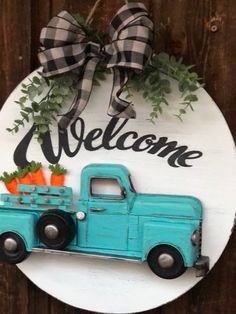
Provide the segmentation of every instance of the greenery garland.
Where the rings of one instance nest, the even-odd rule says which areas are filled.
[[[122,90],[127,93],[126,98],[131,99],[134,91],[141,93],[144,98],[150,102],[152,106],[152,110],[147,118],[150,122],[155,123],[155,121],[163,111],[168,103],[166,96],[171,93],[171,84],[169,77],[176,79],[178,82],[178,87],[181,94],[182,101],[180,103],[180,108],[175,116],[181,120],[183,115],[186,114],[189,109],[193,110],[193,103],[199,99],[195,93],[202,85],[199,77],[197,73],[191,71],[193,66],[186,66],[183,62],[182,58],[178,59],[165,53],[153,53],[150,59],[141,73],[129,72],[129,80]],[[75,69],[70,72],[56,76],[48,78],[43,77],[42,73],[38,72],[38,75],[29,80],[29,84],[22,84],[22,97],[15,102],[20,106],[20,118],[15,120],[13,127],[6,130],[14,134],[31,119],[36,127],[34,133],[35,137],[41,145],[43,141],[43,136],[46,132],[50,131],[53,120],[57,121],[56,117],[60,113],[64,103],[68,100],[73,98],[76,92],[76,87],[80,73],[79,69]],[[82,27],[88,39],[103,44],[104,34],[99,33],[92,25],[87,23],[80,15],[74,15],[75,18]],[[106,79],[106,75],[109,71],[104,64],[100,63],[96,69],[93,80],[93,85],[100,85],[100,82]],[[165,27],[162,23],[158,28],[158,32],[162,31]],[[165,74],[164,78],[161,74]]]

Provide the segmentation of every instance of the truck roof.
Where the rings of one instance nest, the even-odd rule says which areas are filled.
[[[103,176],[101,177],[108,176],[114,176],[112,175],[123,177],[121,176],[126,176],[126,178],[129,174],[129,172],[128,170],[124,165],[120,164],[98,163],[93,163],[95,164],[90,164],[84,167],[82,171],[82,176]]]

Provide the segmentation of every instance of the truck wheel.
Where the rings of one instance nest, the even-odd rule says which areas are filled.
[[[72,218],[69,214],[57,209],[49,210],[42,215],[37,222],[36,226],[36,230],[39,240],[49,248],[59,250],[61,250],[65,248],[75,236],[75,224]]]
[[[166,279],[173,279],[178,277],[184,273],[186,269],[184,265],[183,257],[182,256],[178,250],[171,246],[167,245],[160,245],[153,248],[148,255],[147,260],[149,266],[154,273],[160,277]]]
[[[13,232],[6,232],[0,236],[0,259],[4,261],[12,264],[16,264],[22,262],[28,255],[28,251],[27,253],[26,248],[24,240],[17,234]]]

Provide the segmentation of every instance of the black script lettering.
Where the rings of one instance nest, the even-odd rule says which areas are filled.
[[[124,144],[126,140],[129,136],[132,136],[133,140],[134,139],[138,138],[138,133],[133,131],[130,131],[125,133],[119,137],[116,143],[117,148],[120,150],[126,150],[132,148],[132,144],[131,146],[124,146]]]
[[[120,120],[116,118],[112,118],[103,132],[103,129],[99,128],[93,128],[85,137],[85,124],[83,119],[79,117],[73,122],[71,126],[66,132],[62,134],[58,132],[58,142],[57,155],[54,151],[51,136],[49,132],[44,135],[41,147],[43,153],[48,162],[54,164],[59,162],[63,151],[69,157],[73,157],[78,154],[83,144],[86,150],[93,151],[100,149],[109,150],[116,149],[121,151],[130,149],[136,152],[141,152],[145,151],[150,154],[155,154],[159,157],[167,157],[168,164],[172,167],[189,167],[193,166],[186,162],[189,160],[200,158],[203,154],[198,150],[189,151],[187,145],[178,146],[178,141],[168,141],[168,137],[163,137],[157,138],[157,136],[153,134],[147,134],[139,137],[138,133],[134,131],[130,131],[120,134],[128,120],[123,120],[119,123]],[[14,156],[14,161],[17,166],[24,166],[28,164],[27,155],[29,146],[32,139],[35,128],[33,125],[15,149]],[[76,148],[72,150],[69,141],[71,135],[76,142],[76,144],[72,146]],[[115,137],[117,137],[116,143],[112,145],[110,144],[113,139],[115,143]],[[95,146],[95,141],[99,139],[97,146]],[[70,129],[71,134],[68,133]]]
[[[35,129],[35,125],[34,124],[31,128],[21,141],[16,148],[14,152],[13,158],[16,165],[16,166],[23,167],[24,167],[29,163],[26,156],[27,156],[28,147],[33,137],[33,133]]]
[[[62,151],[63,150],[68,157],[74,157],[79,151],[83,142],[83,139],[85,127],[83,119],[79,118],[78,118],[71,124],[70,128],[72,136],[78,141],[78,145],[76,147],[74,151],[71,150],[69,144],[68,132],[67,130],[63,133],[58,132],[59,138],[58,149],[58,153],[56,156],[54,153],[52,145],[51,137],[49,132],[46,133],[43,139],[43,144],[41,145],[43,153],[48,162],[53,164],[58,163],[61,157]],[[78,122],[80,125],[80,129],[79,127],[80,132],[79,137],[77,133],[77,128]]]
[[[160,157],[166,157],[166,156],[174,151],[176,151],[175,153],[171,155],[168,159],[168,164],[173,167],[179,167],[176,163],[179,157],[186,151],[188,147],[186,146],[182,146],[176,147],[177,143],[177,141],[175,141],[167,142],[168,138],[166,137],[160,137],[158,141],[159,142],[153,143],[153,147],[147,152],[151,154],[156,154],[160,149],[164,148],[162,151],[157,154]]]
[[[61,140],[67,137],[67,133],[63,134],[59,133],[59,137],[58,152],[56,156],[54,153],[51,138],[50,133],[48,132],[44,134],[43,140],[43,144],[41,145],[42,151],[45,157],[48,161],[49,163],[54,164],[58,163],[60,159],[62,151],[62,145]]]
[[[45,133],[43,137],[43,143],[41,146],[42,151],[46,159],[49,163],[54,164],[58,163],[61,157],[62,149],[64,149],[65,153],[68,157],[74,157],[78,153],[83,142],[84,128],[85,130],[84,121],[79,117],[71,126],[71,133],[74,138],[78,140],[78,144],[75,150],[71,152],[69,145],[68,134],[66,130],[63,134],[58,132],[59,135],[58,152],[56,156],[54,152],[51,139],[50,132]],[[29,145],[33,137],[33,133],[35,129],[35,124],[32,127],[15,149],[14,156],[14,161],[16,165],[22,167],[28,164],[27,156],[26,158]],[[76,132],[76,124],[80,121],[80,136],[79,138]]]
[[[69,144],[68,137],[65,138],[66,141],[67,139],[67,143],[63,141],[63,145],[65,153],[70,157],[74,157],[79,151],[83,143],[83,139],[85,130],[85,124],[83,120],[84,119],[78,118],[71,124],[70,130],[71,130],[72,137],[78,141],[78,144],[75,150],[73,151],[69,156],[67,152],[69,151]],[[80,133],[78,137],[77,130],[77,125],[79,121],[79,127]]]
[[[33,133],[36,128],[34,124],[31,129],[29,131],[24,137],[18,145],[15,150],[13,158],[16,165],[22,167],[26,166],[29,162],[27,159],[27,153],[29,145],[33,137]],[[51,139],[50,134],[48,131],[47,133],[45,133],[42,139],[43,139],[43,143],[41,146],[42,151],[45,157],[49,162],[50,163],[58,163],[60,159],[62,147],[59,142],[59,145],[58,153],[56,156],[53,151]]]
[[[192,165],[188,165],[186,162],[187,159],[195,159],[200,158],[203,154],[202,152],[198,151],[194,150],[196,151],[191,151],[183,153],[178,159],[178,162],[180,166],[187,167],[192,167]]]
[[[137,139],[133,145],[132,149],[134,150],[132,151],[139,152],[144,151],[148,149],[152,144],[153,146],[153,141],[151,140],[156,140],[156,136],[152,134],[149,134],[142,136],[138,139]],[[143,143],[147,144],[147,145],[141,148],[141,147]]]
[[[84,130],[85,129],[84,122],[81,118],[78,118],[72,123],[70,128],[72,136],[77,140],[78,140],[78,144],[74,151],[71,150],[69,144],[68,132],[67,130],[63,133],[58,132],[58,152],[56,156],[54,153],[50,134],[48,131],[44,136],[43,139],[43,144],[41,145],[43,153],[48,162],[53,164],[58,163],[60,159],[62,154],[62,150],[64,150],[65,154],[69,157],[74,157],[79,151],[83,142]],[[78,136],[77,131],[76,132],[78,121],[80,124],[80,136]]]
[[[98,128],[96,128],[89,132],[84,141],[84,145],[85,149],[89,151],[93,151],[97,150],[102,147],[102,145],[96,146],[98,147],[93,147],[92,145],[92,141],[98,139],[103,133],[102,129]]]
[[[102,146],[107,150],[111,150],[116,148],[116,146],[110,146],[110,142],[116,135],[120,133],[120,132],[126,124],[128,120],[127,119],[125,120],[122,119],[122,122],[120,126],[119,126],[116,131],[115,128],[120,119],[117,118],[112,118],[106,128],[104,132],[102,143]]]

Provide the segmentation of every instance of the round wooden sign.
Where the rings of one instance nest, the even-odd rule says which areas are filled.
[[[168,98],[170,104],[154,125],[146,121],[152,106],[136,93],[133,101],[138,119],[131,120],[113,119],[106,114],[110,96],[112,80],[108,74],[107,80],[99,87],[94,87],[88,104],[85,110],[63,136],[58,133],[57,125],[53,126],[53,132],[49,134],[44,144],[40,146],[33,137],[30,123],[14,136],[5,131],[17,117],[18,113],[15,102],[21,95],[20,86],[18,86],[5,103],[0,116],[1,126],[0,138],[1,148],[1,171],[13,171],[16,166],[32,160],[41,161],[46,168],[49,164],[58,162],[68,169],[66,185],[72,187],[76,201],[80,193],[80,177],[82,169],[87,165],[93,163],[117,163],[126,166],[130,171],[133,183],[138,192],[161,194],[190,195],[198,198],[203,203],[202,254],[210,257],[210,269],[214,266],[226,245],[231,233],[235,212],[234,207],[236,191],[236,168],[234,143],[227,125],[219,109],[203,88],[198,91],[199,101],[195,103],[194,112],[187,113],[182,124],[174,115],[179,107],[180,96],[174,81],[172,85],[173,91]],[[200,279],[195,276],[195,269],[189,269],[181,276],[173,280],[161,279],[151,272],[146,262],[141,264],[124,261],[83,256],[56,255],[43,253],[32,253],[25,261],[18,265],[24,274],[39,287],[54,297],[76,307],[96,312],[119,313],[139,312],[158,307],[176,298],[194,286]],[[1,184],[1,192],[7,192]]]

